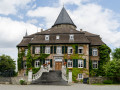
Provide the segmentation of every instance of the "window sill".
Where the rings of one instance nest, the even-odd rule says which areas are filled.
[[[77,67],[80,68],[84,68],[82,67]]]

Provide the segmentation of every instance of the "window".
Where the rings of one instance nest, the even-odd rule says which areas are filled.
[[[93,56],[97,56],[98,54],[97,48],[93,48],[93,53],[92,51]]]
[[[46,47],[45,48],[45,52],[46,54],[50,54],[50,47],[48,46]]]
[[[39,68],[40,66],[40,62],[41,61],[37,60],[35,62],[35,68]]]
[[[24,70],[25,69],[27,69],[27,65],[25,60],[23,63]]]
[[[49,40],[49,35],[45,35],[45,40]]]
[[[60,38],[58,34],[56,37],[57,40]]]
[[[98,67],[98,61],[92,61],[93,67],[93,69],[97,69]]]
[[[83,54],[83,47],[78,47],[78,54]]]
[[[68,54],[72,54],[73,52],[73,48],[72,47],[68,47]]]
[[[83,79],[83,75],[82,74],[78,74],[78,79]]]
[[[78,60],[78,68],[83,68],[83,60]]]
[[[57,54],[62,54],[62,48],[59,46],[57,46]]]
[[[47,58],[45,61],[45,64],[47,64],[47,66],[50,62],[49,58],[48,60]]]
[[[40,47],[35,47],[35,54],[40,54]]]
[[[73,66],[72,60],[68,60],[68,65],[67,66],[68,68],[72,68]]]
[[[25,56],[27,56],[28,49],[25,49]]]
[[[70,36],[70,40],[74,40],[74,35],[68,35]]]

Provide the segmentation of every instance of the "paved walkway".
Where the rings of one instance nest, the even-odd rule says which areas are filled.
[[[78,84],[73,85],[69,86],[56,86],[42,85],[4,85],[0,84],[0,90],[120,90],[120,85],[92,85]]]

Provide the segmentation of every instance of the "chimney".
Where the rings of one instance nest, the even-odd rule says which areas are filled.
[[[41,27],[41,32],[43,32],[43,29]]]
[[[81,32],[84,30],[80,29]]]

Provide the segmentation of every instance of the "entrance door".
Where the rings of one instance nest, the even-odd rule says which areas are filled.
[[[55,62],[55,70],[61,70],[62,66],[62,62]]]

